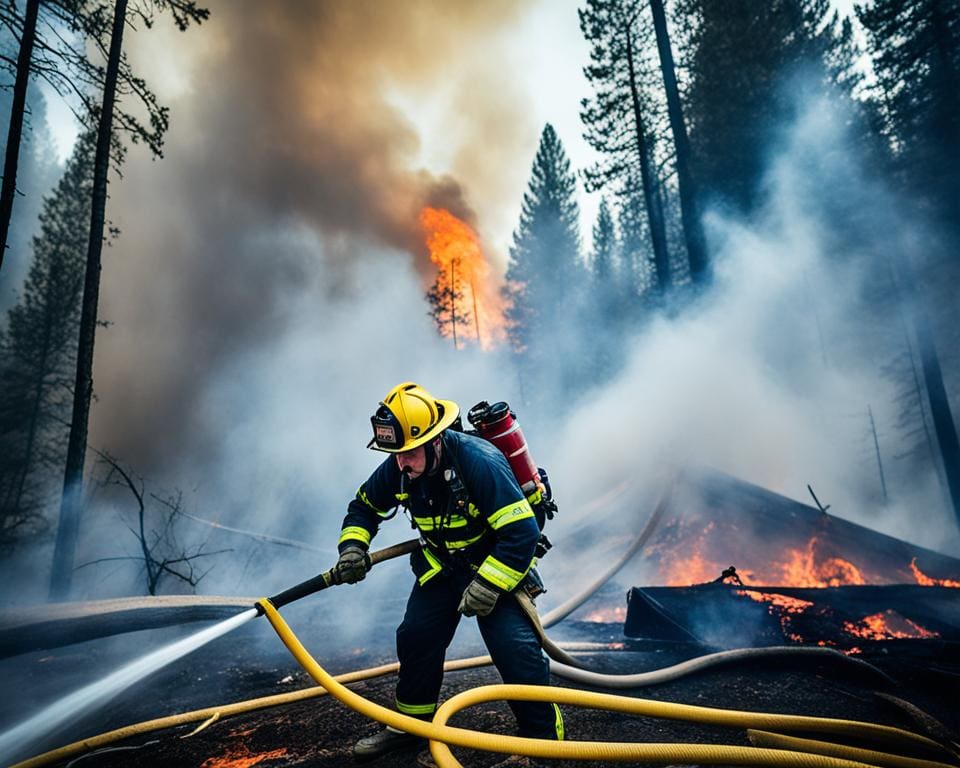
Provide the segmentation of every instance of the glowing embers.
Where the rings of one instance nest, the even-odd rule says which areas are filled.
[[[896,639],[923,639],[940,637],[938,633],[927,630],[921,625],[902,616],[897,612],[891,609],[866,616],[858,621],[848,621],[843,624],[844,631],[853,636],[869,640],[878,641]]]
[[[498,283],[493,277],[476,232],[467,224],[445,209],[426,207],[420,213],[419,222],[424,234],[431,261],[436,265],[438,273],[429,293],[435,319],[441,335],[452,338],[458,348],[468,341],[478,343],[484,349],[489,349],[505,339],[504,307]]]
[[[624,631],[627,636],[652,640],[673,641],[688,640],[723,648],[799,643],[834,647],[848,652],[872,642],[940,640],[960,641],[960,614],[955,610],[957,594],[952,589],[905,584],[893,585],[856,585],[811,588],[761,587],[739,588],[724,584],[706,584],[685,588],[660,587],[634,588],[630,594]]]
[[[200,768],[251,768],[265,761],[288,756],[288,750],[284,748],[255,753],[250,751],[245,744],[241,743],[234,746],[230,746],[222,756],[208,758],[201,764]]]
[[[750,590],[737,590],[737,594],[746,596],[752,600],[769,605],[768,612],[779,620],[784,637],[795,642],[803,642],[803,637],[794,629],[792,620],[794,615],[803,613],[815,604],[810,601],[791,597],[777,593],[767,593]]]
[[[609,606],[591,610],[579,619],[583,621],[602,623],[621,623],[625,621],[627,612],[626,606]]]

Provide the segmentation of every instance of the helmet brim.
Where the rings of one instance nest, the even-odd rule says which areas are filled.
[[[367,447],[373,450],[389,453],[401,453],[412,450],[433,440],[454,423],[459,415],[460,409],[456,402],[436,398],[435,403],[443,408],[443,415],[435,425],[415,438],[408,439],[402,447],[396,448],[385,448],[378,446],[373,439],[368,443]]]

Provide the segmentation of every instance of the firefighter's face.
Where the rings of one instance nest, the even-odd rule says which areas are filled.
[[[424,446],[419,447],[403,452],[396,454],[396,458],[398,466],[401,472],[407,471],[410,479],[417,479],[426,469],[426,454]]]

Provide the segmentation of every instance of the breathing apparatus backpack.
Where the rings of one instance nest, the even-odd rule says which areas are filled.
[[[467,418],[474,430],[470,432],[490,442],[504,454],[521,489],[530,504],[541,532],[535,553],[537,558],[542,558],[553,545],[543,531],[547,520],[552,520],[557,510],[546,470],[537,466],[531,455],[519,422],[507,403],[502,401],[491,404],[482,400],[468,411]],[[453,495],[465,497],[468,491],[458,479],[459,469],[448,481]],[[458,419],[451,428],[462,429],[462,424]]]

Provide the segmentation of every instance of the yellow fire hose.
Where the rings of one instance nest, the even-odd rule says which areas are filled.
[[[431,753],[440,768],[456,768],[460,766],[448,745],[501,753],[547,758],[660,763],[778,766],[782,768],[861,768],[869,764],[860,761],[795,750],[720,745],[553,741],[492,734],[452,727],[445,724],[454,712],[477,703],[496,700],[543,701],[612,710],[629,714],[661,717],[729,726],[826,733],[870,739],[893,745],[945,752],[943,747],[931,739],[897,728],[854,721],[802,716],[733,711],[641,699],[546,686],[506,685],[483,686],[457,695],[443,704],[429,723],[371,702],[340,684],[315,661],[270,602],[264,598],[259,604],[272,626],[293,656],[316,682],[337,699],[354,710],[381,723],[430,740]],[[922,760],[923,768],[948,768],[948,764]]]
[[[757,730],[748,729],[747,734],[750,741],[754,746],[801,751],[853,760],[887,768],[923,768],[927,765],[926,761],[833,743],[794,737]]]
[[[190,735],[198,732],[219,719],[251,711],[290,704],[327,695],[327,690],[319,685],[310,688],[191,711],[132,724],[68,744],[16,764],[10,768],[40,768],[143,733],[166,729],[197,722],[201,723]],[[715,652],[667,667],[643,673],[615,675],[590,672],[556,663],[551,664],[551,672],[555,675],[581,684],[610,688],[634,688],[663,683],[718,665],[741,662],[747,659],[805,655],[816,656],[850,665],[857,669],[864,667],[875,670],[873,666],[831,650],[822,648],[772,647]],[[382,665],[335,676],[335,680],[344,684],[363,681],[398,672],[399,662]],[[458,671],[492,665],[490,655],[448,661],[444,665],[444,672]]]
[[[193,722],[202,723],[192,733],[200,731],[220,718],[254,710],[291,703],[325,695],[327,691],[324,686],[249,700],[146,721],[87,738],[18,763],[11,768],[39,768],[141,733],[173,727]],[[772,655],[786,652],[823,651],[827,649],[768,648],[764,649],[744,649],[710,654],[667,668],[637,675],[603,675],[557,664],[553,666],[554,673],[562,677],[602,687],[635,687],[663,682],[717,664],[740,660],[757,653]],[[821,759],[816,763],[820,768],[838,768],[842,765],[856,765],[867,764],[897,768],[933,768],[944,764],[893,755],[888,755],[882,760],[883,753],[858,750],[840,745],[804,740],[802,749],[786,746],[794,753],[827,754],[840,759],[826,764]],[[594,584],[544,617],[543,626],[549,626],[559,621],[577,607],[622,566],[640,547],[656,524],[663,504],[662,499],[643,532],[618,561]],[[295,638],[275,609],[277,603],[284,603],[332,584],[330,573],[322,575],[270,600],[262,600],[256,605],[262,613],[267,612],[265,604],[270,603],[271,612],[294,640],[306,658],[326,675]],[[567,697],[571,695],[576,699],[572,704],[607,708],[607,704],[594,705],[586,701],[592,697],[605,695],[555,688],[533,687],[536,694],[559,703],[567,703]],[[897,738],[919,745],[932,746],[940,752],[944,751],[941,745],[923,737],[896,729],[875,730],[882,727],[852,722],[844,728],[863,726],[871,730],[869,734],[875,738],[879,734],[900,734]],[[398,662],[329,678],[337,683],[350,683],[396,672],[399,667]],[[784,716],[761,715],[757,713],[732,713],[751,716],[755,719],[748,723],[732,722],[723,724],[764,728],[777,727],[789,729],[781,723]],[[490,656],[479,656],[445,663],[445,671],[462,670],[491,664]],[[371,554],[372,564],[408,551],[417,541],[414,540]],[[514,695],[516,687],[490,686],[480,690],[495,690],[494,698],[523,698],[518,694]],[[555,659],[562,657],[543,632],[538,617],[534,622],[550,656]],[[621,758],[609,757],[605,751],[602,759],[635,760],[638,746],[652,749],[656,745],[632,745],[623,745],[630,748],[629,756]],[[750,730],[751,738],[786,739],[790,744],[799,741],[785,736]],[[557,742],[542,742],[514,737],[493,737],[497,739],[513,739],[520,742],[556,746]],[[474,732],[448,728],[443,724],[454,710],[445,710],[445,719],[437,727],[470,735]],[[642,700],[608,695],[610,702],[622,702],[635,703]],[[804,721],[833,723],[846,721],[833,721],[815,718],[803,718]],[[457,709],[467,706],[462,694],[454,699],[458,702]],[[689,711],[720,712],[727,711],[693,707]],[[782,752],[778,744],[766,743],[761,746],[779,747],[767,752]],[[671,762],[677,761],[676,752],[669,752],[670,756],[664,759]],[[393,711],[378,708],[394,717],[406,717]],[[719,761],[731,764],[737,762],[726,755]],[[509,696],[498,693],[508,687],[514,692]],[[571,759],[594,759],[591,754],[579,758],[564,754]],[[445,765],[459,765],[451,755]],[[852,661],[848,657],[832,652],[842,661]],[[755,748],[750,754],[748,762],[756,761]],[[671,747],[692,748],[697,745],[665,745]],[[872,666],[860,661],[859,665],[877,672]],[[528,613],[537,614],[531,606],[523,605]],[[634,714],[667,715],[653,712],[636,712]],[[696,761],[710,762],[698,753]],[[440,744],[440,750],[447,749],[435,739],[431,746]],[[778,718],[772,725],[770,720],[756,720],[762,718]],[[424,725],[423,721],[414,720],[415,727]],[[777,765],[794,765],[799,763],[778,762]],[[743,747],[724,747],[724,749],[751,749]],[[597,743],[588,743],[592,749],[597,749]],[[271,618],[272,625],[280,633],[278,626]],[[543,754],[530,752],[517,752],[517,754]],[[303,664],[303,660],[294,652],[295,657]],[[632,711],[614,706],[619,711]],[[682,708],[686,705],[669,705]],[[367,702],[372,708],[377,705]],[[506,751],[502,748],[491,751]],[[461,743],[452,739],[453,744]]]

